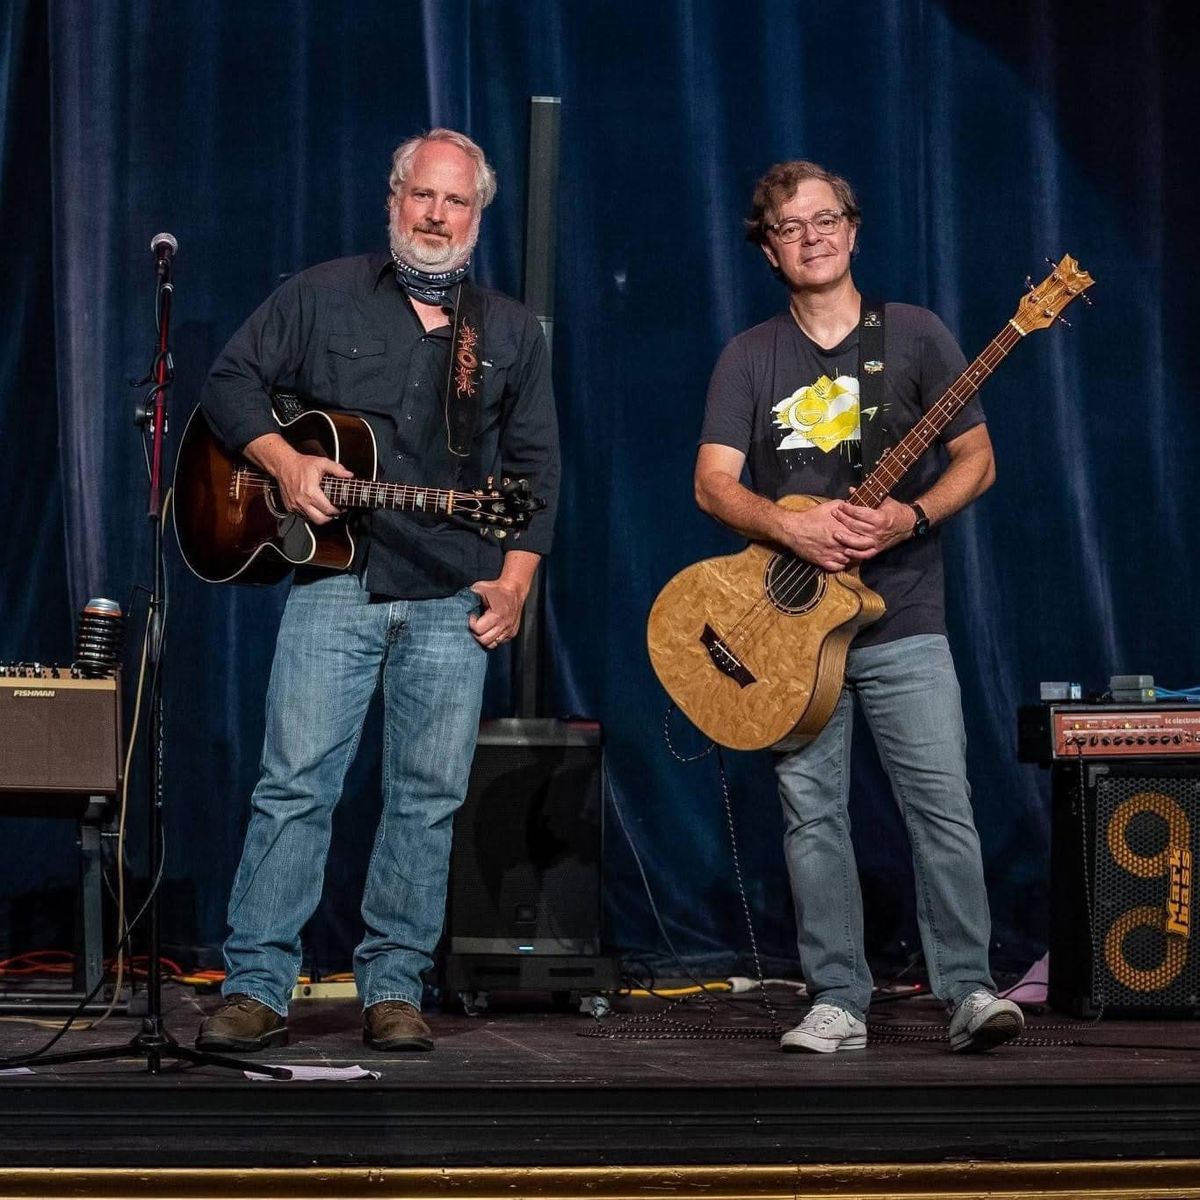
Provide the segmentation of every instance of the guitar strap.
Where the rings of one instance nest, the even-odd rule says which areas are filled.
[[[456,288],[451,352],[444,400],[448,448],[453,455],[464,457],[468,455],[478,422],[483,385],[482,294],[469,281],[463,280]]]
[[[885,302],[862,298],[859,334],[859,405],[860,415],[861,479],[869,476],[878,463],[885,449],[883,419],[885,384],[884,326]]]

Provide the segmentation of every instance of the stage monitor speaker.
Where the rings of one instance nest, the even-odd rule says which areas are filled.
[[[447,927],[451,954],[550,955],[593,955],[601,952],[602,752],[600,727],[592,723],[534,719],[488,721],[482,725],[466,799],[455,818]]]
[[[1200,835],[1200,761],[1112,760],[1082,758],[1053,767],[1052,883],[1049,1000],[1054,1007],[1080,1016],[1189,1017],[1200,1015],[1200,944],[1191,915],[1192,867]]]

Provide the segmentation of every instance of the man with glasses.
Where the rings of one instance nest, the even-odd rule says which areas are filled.
[[[480,147],[460,132],[437,128],[396,148],[389,180],[389,250],[321,264],[291,277],[255,312],[227,345],[211,371],[202,400],[205,415],[223,441],[276,478],[285,509],[319,525],[341,515],[322,489],[324,476],[350,473],[331,459],[299,453],[281,436],[272,413],[271,389],[297,391],[319,406],[353,410],[369,423],[378,445],[381,478],[418,489],[471,489],[490,476],[525,477],[548,506],[502,545],[470,527],[387,509],[373,511],[357,524],[356,560],[346,575],[297,571],[283,614],[267,698],[266,737],[241,861],[230,896],[223,1006],[203,1022],[196,1044],[202,1050],[247,1052],[286,1042],[288,1004],[301,962],[300,931],[319,903],[334,810],[375,689],[384,694],[383,803],[362,899],[365,935],[354,955],[354,973],[364,1009],[364,1042],[381,1051],[431,1050],[433,1037],[421,1013],[422,979],[442,928],[453,815],[464,799],[476,738],[488,653],[515,635],[540,557],[550,549],[559,473],[556,424],[547,350],[539,323],[522,304],[471,282],[468,273],[483,211],[496,191],[495,174]]]
[[[898,441],[967,366],[947,328],[929,311],[904,304],[865,306],[850,269],[862,217],[851,185],[814,163],[800,160],[774,165],[756,185],[746,232],[789,291],[786,311],[732,339],[713,372],[695,472],[696,499],[703,510],[751,540],[779,545],[830,573],[861,565],[862,580],[885,599],[886,614],[860,632],[849,649],[843,693],[827,726],[803,749],[776,753],[775,767],[785,820],[785,854],[797,917],[800,960],[813,1004],[801,1025],[782,1036],[782,1049],[823,1053],[865,1048],[872,981],[864,954],[862,905],[847,814],[853,696],[866,718],[908,829],[914,860],[921,939],[932,990],[950,1008],[950,1046],[957,1051],[984,1050],[1020,1034],[1024,1018],[1015,1003],[995,997],[988,961],[990,918],[965,766],[965,738],[958,686],[945,635],[940,525],[990,487],[995,471],[989,435],[978,400],[971,401],[889,497],[876,510],[854,505],[851,492],[863,477],[862,434],[875,421],[879,444]],[[863,322],[883,326],[883,358],[862,359]],[[830,497],[815,507],[793,512],[773,502],[790,493]],[[860,378],[881,375],[880,403],[860,408]]]

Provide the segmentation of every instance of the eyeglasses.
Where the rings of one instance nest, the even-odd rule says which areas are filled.
[[[827,237],[837,231],[845,218],[845,213],[838,210],[826,210],[817,213],[810,219],[791,217],[767,226],[782,243],[791,243],[800,239],[804,234],[806,228],[811,225],[816,234]]]

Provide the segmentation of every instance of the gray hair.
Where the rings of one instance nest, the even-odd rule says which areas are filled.
[[[408,176],[414,156],[424,143],[436,141],[451,143],[468,155],[475,163],[475,185],[476,197],[480,209],[486,208],[494,198],[497,188],[495,172],[480,146],[464,134],[447,128],[437,127],[423,134],[416,135],[402,142],[393,153],[389,184],[392,194],[399,194]]]

